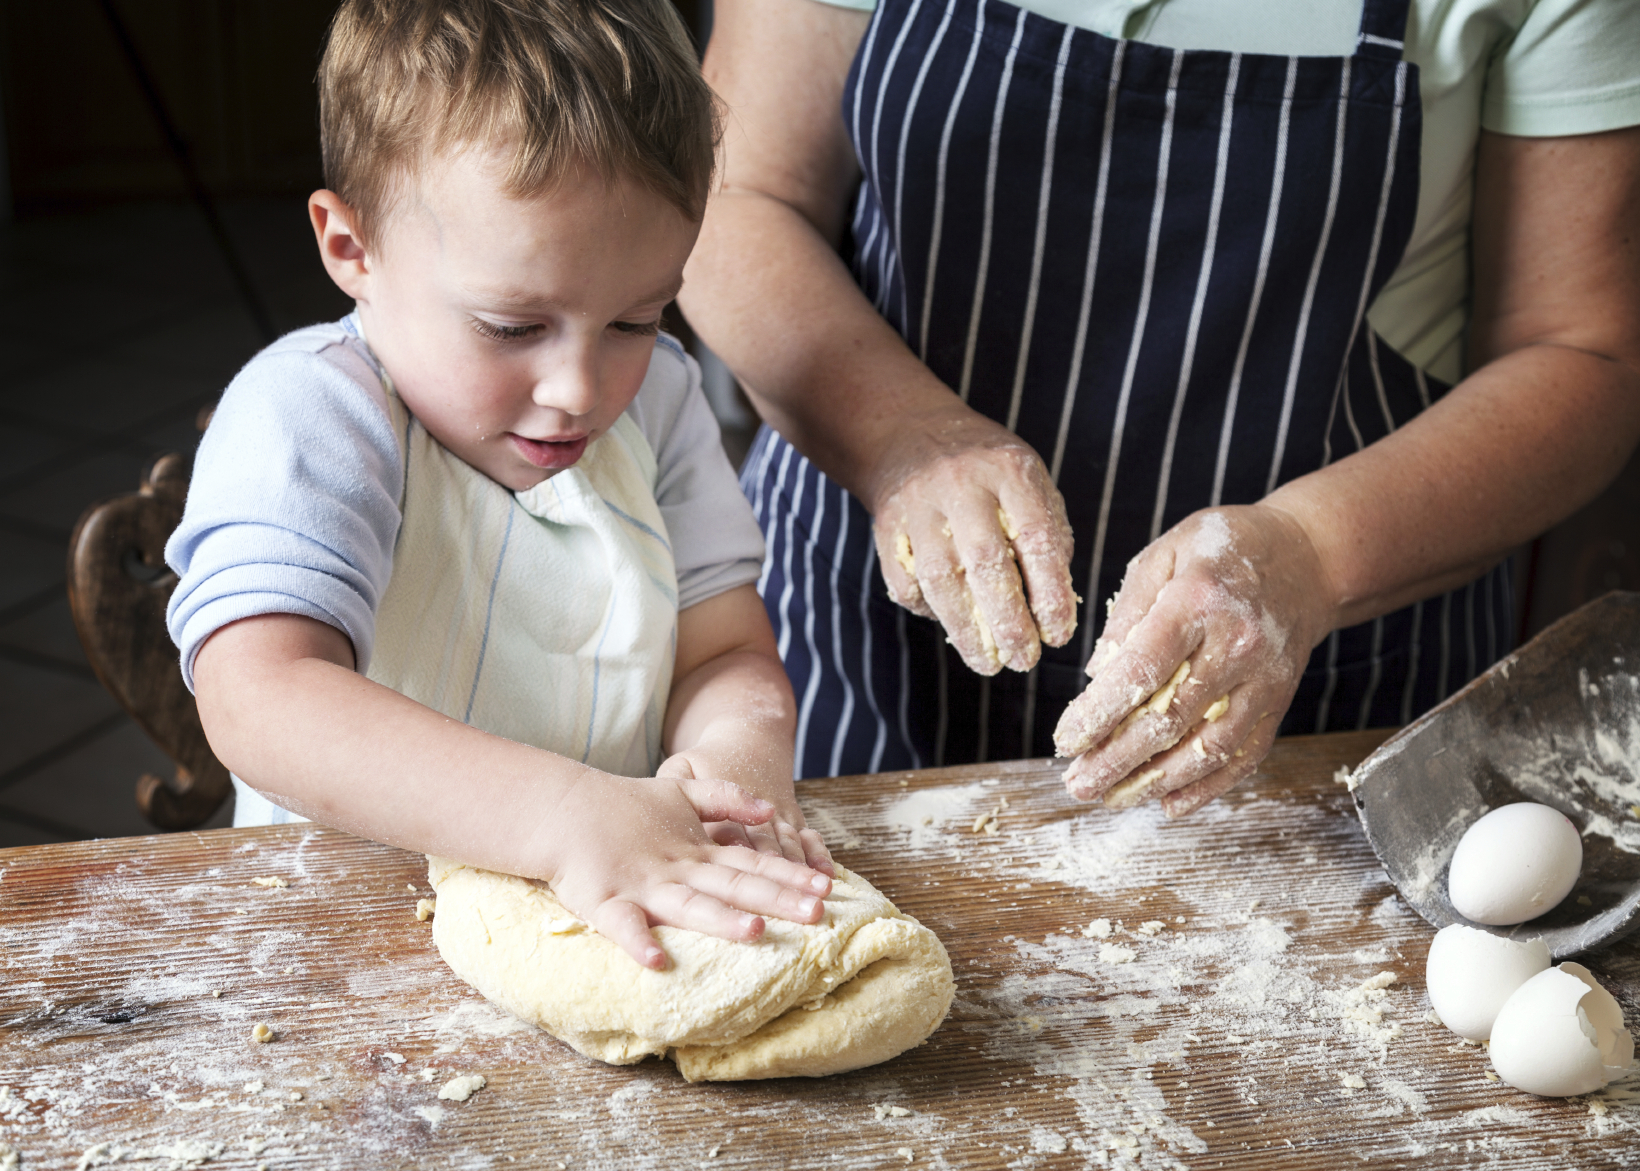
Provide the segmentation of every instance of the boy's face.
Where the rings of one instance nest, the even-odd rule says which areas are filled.
[[[351,212],[332,192],[316,192],[309,205],[325,264],[339,286],[356,299],[369,343],[388,371],[401,398],[433,437],[466,462],[513,491],[524,491],[577,462],[590,442],[611,427],[634,398],[647,372],[663,308],[676,294],[699,227],[665,200],[624,179],[608,185],[599,178],[568,178],[550,195],[520,201],[502,193],[499,158],[473,151],[432,160],[375,235],[376,249],[366,251],[351,234]]]

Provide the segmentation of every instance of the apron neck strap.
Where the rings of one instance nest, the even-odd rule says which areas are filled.
[[[1357,40],[1356,55],[1399,61],[1403,57],[1405,33],[1411,0],[1363,0],[1362,16]]]

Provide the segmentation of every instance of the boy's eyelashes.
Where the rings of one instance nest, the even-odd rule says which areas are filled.
[[[539,324],[516,326],[502,326],[477,318],[471,319],[473,329],[482,336],[497,341],[509,341],[520,340],[540,331],[544,327]]]
[[[517,341],[534,335],[545,328],[540,323],[515,326],[500,325],[478,318],[471,318],[473,329],[482,336],[495,341]],[[610,328],[624,334],[636,336],[655,336],[660,332],[661,321],[657,319],[649,322],[619,321],[612,322]]]

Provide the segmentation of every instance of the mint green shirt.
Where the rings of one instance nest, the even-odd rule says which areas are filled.
[[[1475,154],[1480,130],[1534,137],[1580,135],[1640,124],[1640,3],[1635,0],[1411,0],[1404,57],[1419,67],[1423,118],[1419,202],[1416,223],[1401,263],[1369,311],[1369,320],[1389,345],[1438,378],[1455,383],[1463,374],[1463,337],[1469,310],[1469,234]],[[1038,14],[1113,37],[1184,49],[1209,49],[1280,55],[1343,56],[1353,53],[1361,12],[1361,0],[1025,0],[1019,5]],[[871,10],[875,0],[821,0],[834,6]]]

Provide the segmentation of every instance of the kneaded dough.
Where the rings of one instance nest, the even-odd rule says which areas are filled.
[[[876,1064],[920,1044],[939,1026],[953,1002],[954,982],[949,957],[934,932],[898,910],[867,881],[839,866],[822,922],[806,926],[768,917],[765,935],[754,943],[731,942],[680,928],[658,927],[655,934],[672,962],[664,972],[642,968],[613,943],[573,917],[543,884],[429,857],[429,877],[438,894],[433,936],[441,955],[453,971],[488,999],[591,1057],[613,1064],[631,1064],[652,1055],[670,1056],[688,1081],[829,1075]]]

